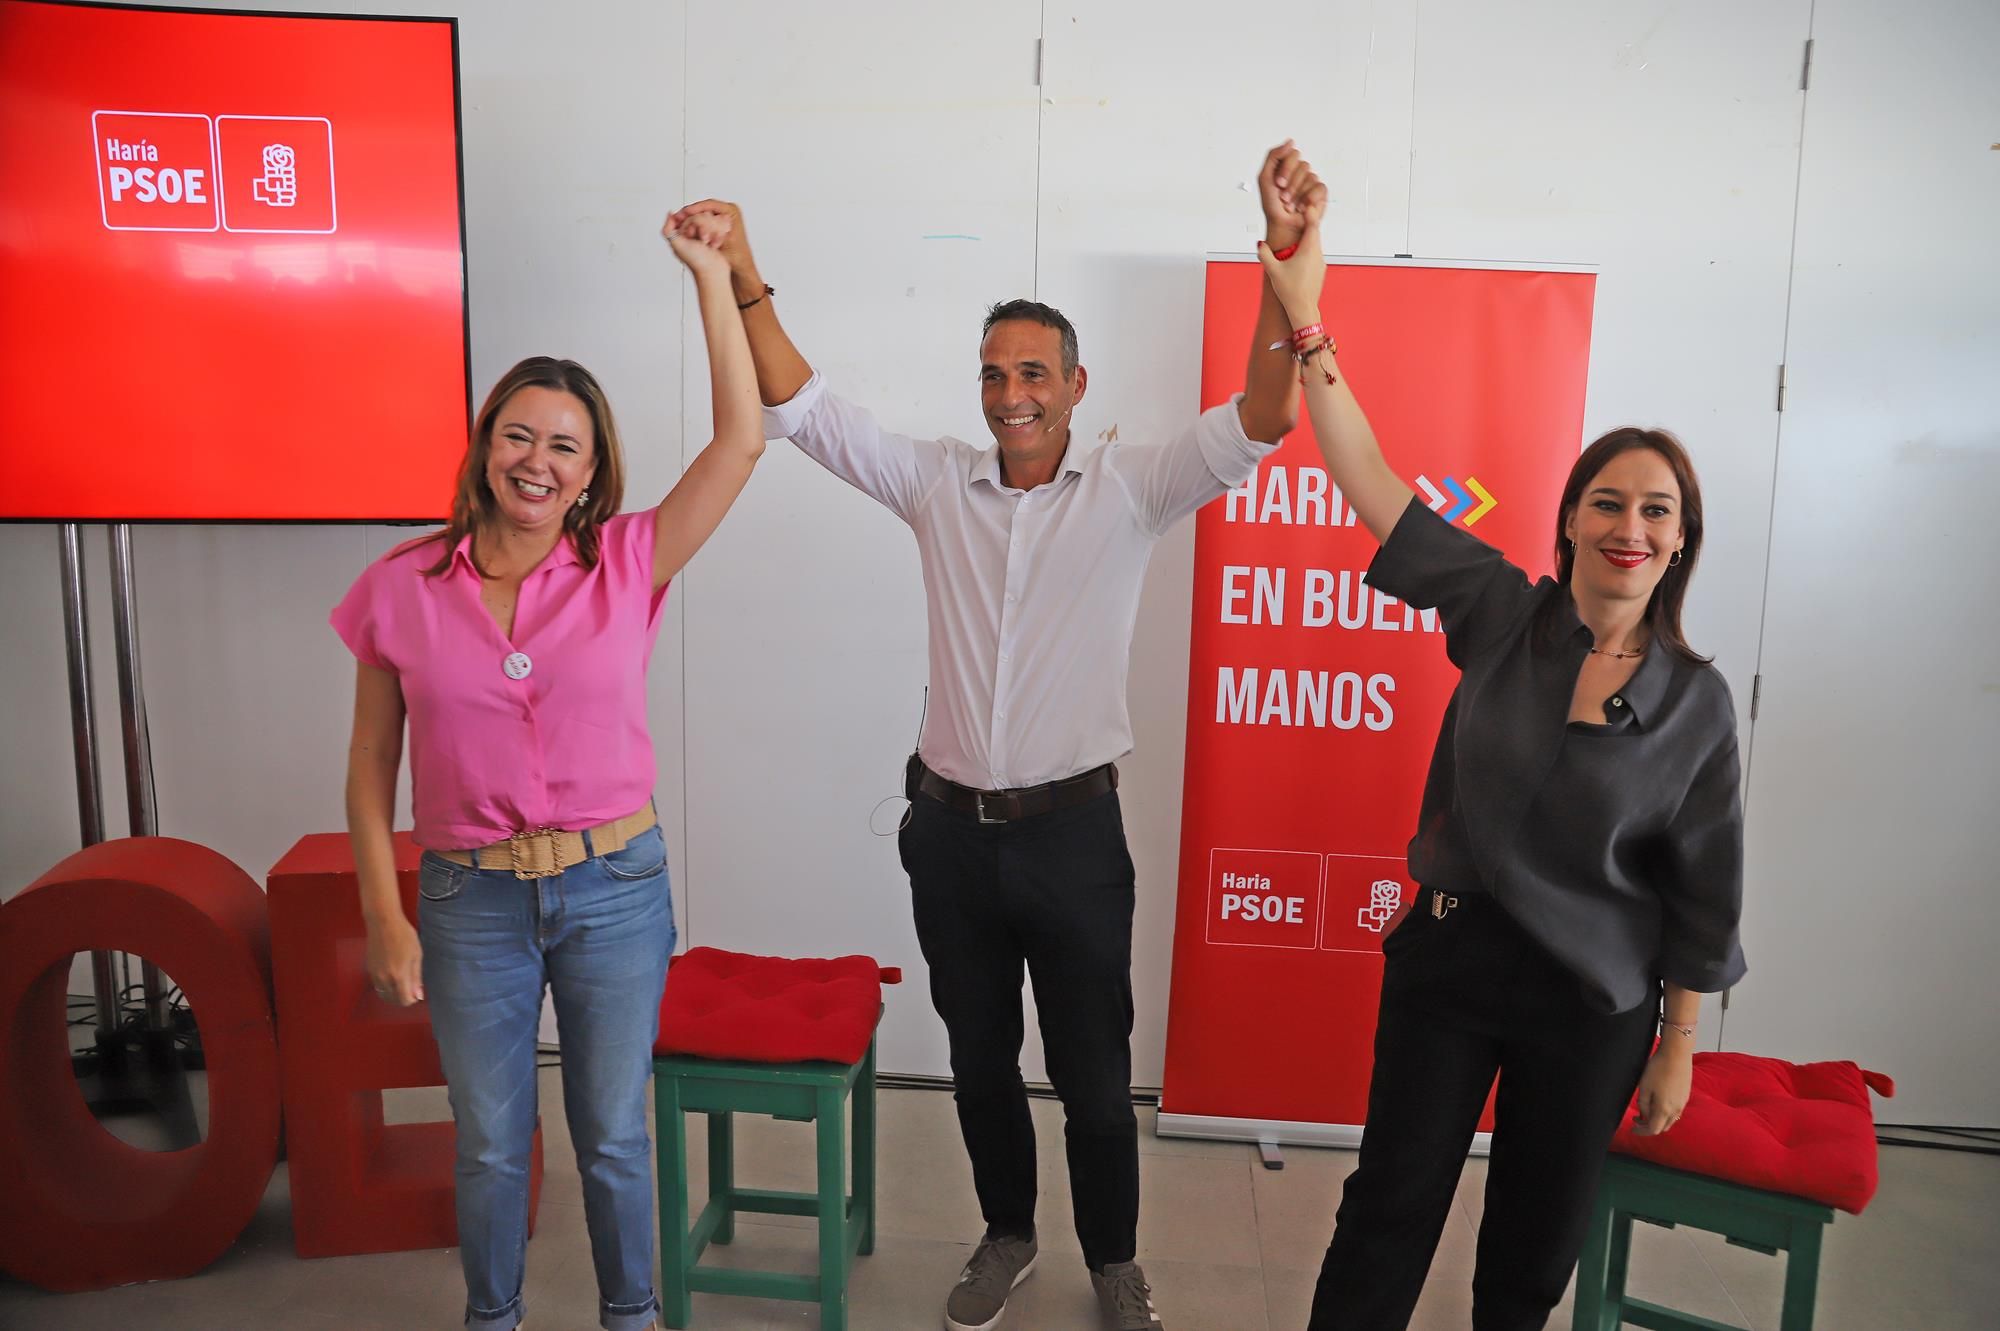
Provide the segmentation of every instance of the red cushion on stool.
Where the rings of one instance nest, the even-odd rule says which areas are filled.
[[[1692,1092],[1682,1118],[1667,1133],[1641,1137],[1630,1130],[1636,1115],[1636,1098],[1611,1148],[1655,1164],[1805,1198],[1859,1215],[1877,1187],[1877,1151],[1869,1089],[1893,1095],[1893,1081],[1847,1061],[1798,1065],[1771,1058],[1729,1053],[1694,1054]]]
[[[708,1058],[764,1062],[827,1061],[855,1064],[866,1054],[879,1015],[884,972],[872,958],[858,955],[827,959],[796,959],[750,955],[699,946],[673,960],[662,1001],[655,1054],[690,1054]]]

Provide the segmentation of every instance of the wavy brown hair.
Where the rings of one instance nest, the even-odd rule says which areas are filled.
[[[1579,455],[1564,485],[1556,513],[1554,543],[1557,581],[1569,588],[1574,566],[1574,550],[1564,532],[1587,487],[1616,457],[1639,448],[1654,451],[1668,464],[1680,492],[1680,520],[1684,541],[1679,562],[1667,565],[1649,600],[1644,617],[1653,638],[1685,661],[1705,665],[1712,659],[1696,653],[1686,640],[1680,620],[1686,591],[1698,561],[1704,533],[1703,507],[1698,479],[1686,449],[1672,433],[1664,430],[1622,426],[1599,437]],[[1554,620],[1545,620],[1545,627],[1553,631]]]
[[[428,577],[447,571],[459,542],[469,534],[473,537],[472,562],[482,576],[488,576],[478,557],[478,538],[497,515],[497,504],[485,476],[495,421],[506,402],[522,388],[540,387],[570,394],[583,403],[591,419],[594,438],[594,464],[585,504],[570,506],[563,515],[563,532],[572,540],[581,564],[593,569],[598,559],[602,524],[621,509],[625,471],[622,450],[608,399],[592,374],[575,361],[539,356],[520,361],[497,381],[480,410],[459,472],[449,520],[441,530],[413,542],[410,549],[435,540],[443,545],[438,562],[422,571]]]

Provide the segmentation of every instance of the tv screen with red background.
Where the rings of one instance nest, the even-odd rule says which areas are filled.
[[[0,0],[0,395],[10,447],[0,521],[422,521],[444,516],[469,426],[468,350],[455,27],[451,20],[299,16]]]

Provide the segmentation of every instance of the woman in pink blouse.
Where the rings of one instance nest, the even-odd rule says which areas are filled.
[[[565,1110],[577,1154],[605,1331],[637,1331],[655,1325],[652,1198],[644,1098],[665,968],[676,939],[662,836],[651,801],[656,769],[646,716],[645,676],[668,583],[722,521],[764,448],[752,363],[719,245],[728,223],[703,217],[665,235],[697,285],[711,371],[715,436],[657,508],[620,514],[625,468],[610,409],[595,379],[575,362],[533,357],[496,383],[479,414],[443,531],[403,545],[366,569],[332,616],[332,624],[359,661],[346,805],[367,928],[367,969],[378,994],[402,1006],[427,999],[457,1126],[457,1217],[470,1327],[507,1331],[522,1321],[530,1148],[536,1119],[536,1040],[544,986],[552,993],[562,1039]],[[401,912],[390,824],[407,721],[416,841],[423,847],[418,931]]]

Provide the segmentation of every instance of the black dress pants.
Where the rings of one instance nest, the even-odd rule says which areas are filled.
[[[903,863],[910,877],[916,934],[929,969],[932,1001],[947,1030],[959,1120],[988,1234],[1034,1235],[1037,1188],[1035,1137],[1019,1063],[1024,1034],[1023,973],[1032,981],[1049,1077],[1064,1107],[1066,1147],[1076,1226],[1086,1264],[1096,1268],[1134,1258],[1138,1199],[1137,1128],[1130,1092],[1130,1037],[1133,1021],[1130,957],[1135,882],[1115,790],[1074,807],[1006,823],[988,824],[912,790],[911,816],[898,838]]]
[[[1658,1012],[1657,1000],[1611,1015],[1588,1008],[1575,977],[1528,936],[1490,896],[1458,894],[1459,906],[1437,919],[1426,889],[1405,921],[1384,941],[1385,967],[1366,1126],[1357,1170],[1348,1178],[1313,1302],[1309,1331],[1402,1331],[1421,1292],[1485,1098],[1498,1075],[1494,1129],[1473,1285],[1475,1331],[1527,1331],[1542,1327],[1567,1286],[1586,1233],[1602,1161],[1651,1050]]]

